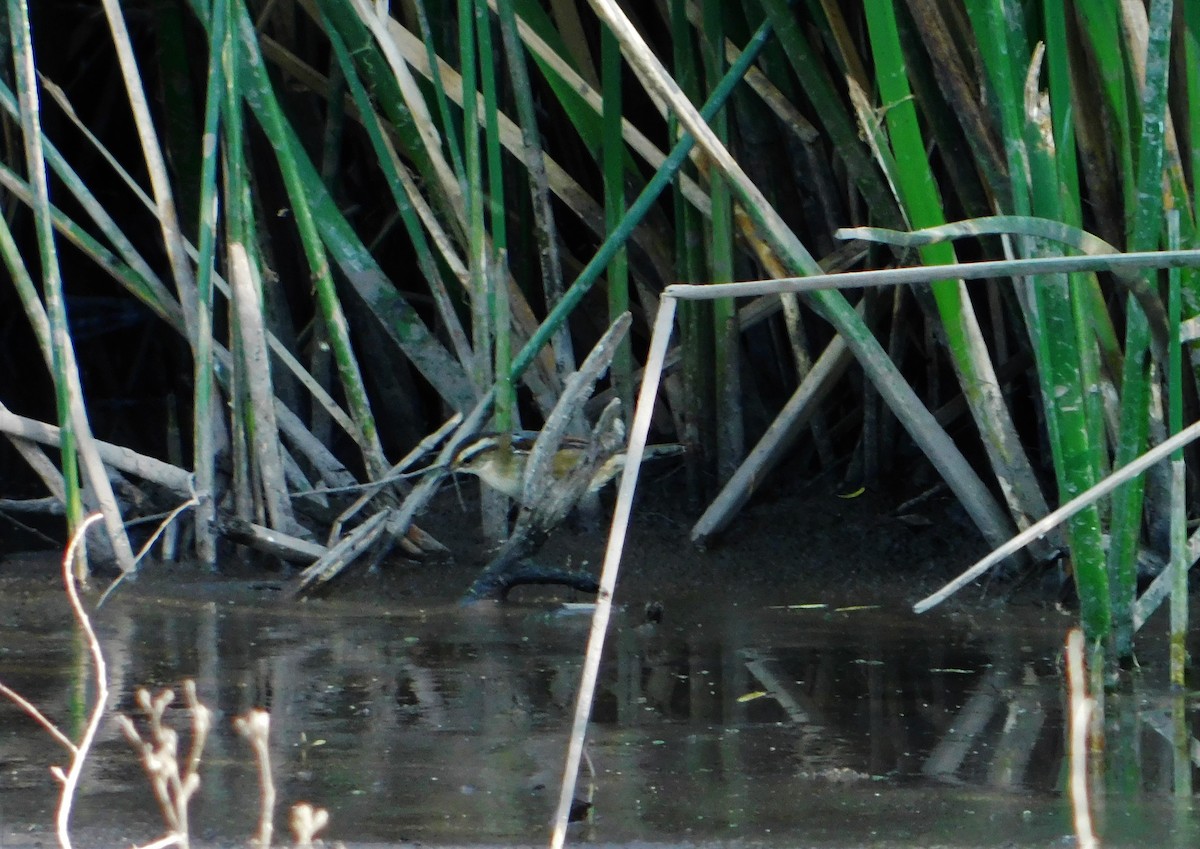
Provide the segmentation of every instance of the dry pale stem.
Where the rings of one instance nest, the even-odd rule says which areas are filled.
[[[248,740],[254,750],[259,767],[261,806],[259,829],[254,842],[263,849],[269,849],[273,832],[273,812],[275,804],[276,793],[271,773],[269,749],[269,738],[270,716],[267,711],[255,708],[233,722],[235,729]]]
[[[77,752],[77,746],[50,720],[34,705],[18,693],[0,682],[0,694],[8,698],[24,711],[39,724],[61,744],[73,754]]]
[[[1074,628],[1068,635],[1066,651],[1070,705],[1070,761],[1071,797],[1076,835],[1080,849],[1096,849],[1098,842],[1094,832],[1090,806],[1088,762],[1088,736],[1094,702],[1087,694],[1084,658],[1084,639],[1082,631]]]

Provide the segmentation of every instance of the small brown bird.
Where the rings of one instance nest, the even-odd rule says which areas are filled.
[[[507,438],[494,434],[484,435],[463,448],[450,464],[453,471],[473,474],[490,486],[515,500],[521,500],[526,467],[537,433],[524,432]],[[550,473],[557,479],[563,479],[583,459],[588,448],[588,441],[565,436],[554,456]],[[597,491],[616,476],[624,466],[626,456],[623,449],[607,455],[597,468],[587,488],[591,492]],[[684,449],[682,445],[669,443],[645,447],[644,460],[680,455]]]

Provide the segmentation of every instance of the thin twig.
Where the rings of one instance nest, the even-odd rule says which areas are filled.
[[[8,698],[28,714],[74,755],[78,750],[77,746],[64,734],[35,706],[18,693],[0,682],[0,694]]]
[[[985,261],[836,273],[712,284],[670,284],[663,293],[682,300],[710,300],[722,297],[742,297],[901,285],[926,284],[946,279],[981,279],[1002,276],[1028,276],[1038,274],[1108,271],[1200,266],[1200,250],[1133,252],[1115,255],[1054,257]],[[851,231],[846,231],[846,239],[854,235]]]
[[[137,553],[134,559],[135,564],[140,563],[154,544],[176,518],[184,511],[199,504],[199,498],[193,494],[190,498],[171,510],[166,516]],[[96,608],[99,609],[127,576],[135,573],[130,571],[121,573],[107,588],[96,603]]]
[[[85,518],[72,538],[62,561],[62,570],[65,587],[72,610],[83,632],[93,659],[95,686],[95,702],[83,735],[74,752],[70,769],[65,775],[60,770],[56,770],[63,783],[56,819],[57,836],[62,849],[71,849],[69,830],[69,820],[75,794],[85,761],[93,742],[107,705],[108,695],[107,666],[98,639],[77,592],[74,573],[71,566],[75,559],[77,548],[82,544],[88,528],[103,517],[100,513],[94,513]]]

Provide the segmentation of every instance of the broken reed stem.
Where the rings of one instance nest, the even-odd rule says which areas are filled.
[[[940,603],[997,564],[1026,545],[1043,536],[1050,530],[1114,490],[1123,483],[1139,475],[1151,466],[1200,437],[1200,421],[1196,421],[1095,484],[994,550],[936,592],[915,604],[912,609],[917,613],[923,613]]]
[[[1075,831],[1080,849],[1096,849],[1098,843],[1093,828],[1090,804],[1088,759],[1089,755],[1088,738],[1094,704],[1094,700],[1088,696],[1083,654],[1085,641],[1082,630],[1076,628],[1069,631],[1066,648],[1070,712],[1069,716],[1070,746],[1070,785]]]
[[[269,849],[273,832],[273,815],[276,798],[276,792],[271,772],[269,748],[268,744],[270,723],[270,714],[264,710],[256,708],[249,711],[245,716],[235,719],[234,726],[237,732],[246,739],[254,750],[259,769],[261,806],[258,830],[254,843],[263,849]]]
[[[550,849],[562,849],[574,794],[608,623],[611,613],[612,599],[632,508],[633,499],[675,316],[676,302],[672,297],[663,297],[658,309],[626,454],[626,463],[621,478],[604,560],[575,710],[551,841]]]

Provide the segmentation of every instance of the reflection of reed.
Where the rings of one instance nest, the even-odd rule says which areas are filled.
[[[1036,678],[1031,668],[1025,667],[1022,685],[1011,689],[1007,699],[1004,729],[998,741],[991,746],[993,753],[988,772],[988,784],[997,787],[1014,787],[1025,783],[1026,773],[1045,724],[1046,712],[1043,702],[1048,693],[1036,691]]]
[[[785,711],[792,722],[800,726],[819,725],[812,720],[808,711],[803,708],[800,703],[801,697],[793,693],[787,683],[770,667],[768,659],[759,651],[751,649],[742,652],[747,669],[751,674],[780,706]]]
[[[1008,682],[1009,672],[1001,667],[994,667],[987,671],[977,687],[957,714],[955,719],[926,759],[921,771],[926,775],[943,780],[952,780],[973,750],[981,748],[981,738],[985,729],[1002,704],[1001,691]]]
[[[1188,699],[1187,694],[1180,693],[1171,696],[1172,704],[1170,708],[1151,708],[1139,711],[1138,717],[1145,726],[1154,732],[1174,751],[1177,747],[1175,725],[1173,715],[1176,710],[1177,701],[1186,712]],[[1200,767],[1200,741],[1194,736],[1188,736],[1187,750],[1193,767]]]
[[[775,706],[798,737],[796,749],[803,773],[817,776],[918,774],[944,783],[983,784],[999,788],[1023,786],[1054,787],[1057,777],[1056,762],[1062,751],[1058,720],[1057,685],[1039,678],[1031,663],[1025,662],[1018,678],[1004,640],[996,642],[990,655],[962,649],[951,652],[930,644],[899,645],[869,638],[869,645],[856,648],[838,643],[836,635],[814,635],[814,646],[743,649],[740,653],[757,689]]]
[[[168,685],[199,671],[201,698],[218,711],[196,818],[240,839],[254,815],[257,785],[228,719],[258,704],[272,710],[272,757],[283,798],[318,798],[331,806],[338,835],[355,839],[528,840],[543,830],[550,815],[579,661],[580,626],[519,607],[432,611],[424,616],[333,616],[317,604],[276,611],[262,604],[153,606],[116,599],[104,608],[104,638],[111,646],[113,680]],[[1063,752],[1059,680],[1041,653],[1017,652],[1001,638],[969,642],[943,631],[938,644],[855,622],[797,629],[793,619],[681,624],[670,618],[651,629],[630,613],[609,645],[587,747],[595,762],[594,833],[605,840],[619,827],[636,837],[690,822],[700,831],[760,817],[795,823],[798,799],[847,792],[866,777],[904,779],[873,785],[889,793],[931,786],[921,778],[937,778],[936,794],[955,792],[944,784],[1055,789]],[[137,768],[107,728],[82,802],[85,810],[144,805]],[[71,683],[61,666],[70,649],[64,636],[35,636],[19,647],[22,666],[43,666],[55,674],[31,690],[50,706],[67,706]],[[31,755],[26,740],[0,736],[0,763]],[[1152,766],[1168,749],[1143,744],[1137,754]],[[1146,727],[1168,734],[1156,713],[1142,714]]]
[[[797,768],[802,774],[839,780],[856,776],[867,777],[857,767],[861,760],[855,753],[849,751],[827,718],[821,705],[786,679],[786,674],[761,650],[747,649],[740,652],[746,670],[768,696],[776,702],[786,715],[799,735],[793,750]]]

